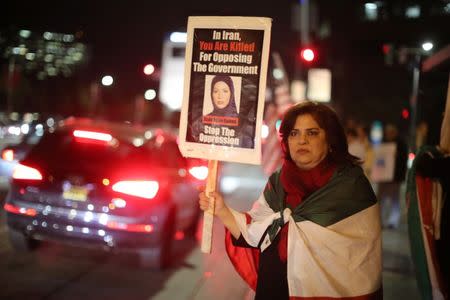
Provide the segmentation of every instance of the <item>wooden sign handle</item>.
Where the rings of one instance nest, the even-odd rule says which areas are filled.
[[[203,225],[202,238],[201,251],[204,253],[211,253],[212,237],[213,224],[215,204],[215,200],[212,196],[209,200],[209,206],[208,210],[204,211]],[[216,191],[217,178],[218,160],[208,160],[208,174],[205,191],[206,195],[212,192]]]

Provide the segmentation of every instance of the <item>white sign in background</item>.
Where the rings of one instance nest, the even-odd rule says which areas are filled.
[[[331,99],[331,83],[332,75],[330,69],[317,69],[313,68],[313,69],[308,70],[308,80],[307,95],[307,99],[319,102],[329,102]]]
[[[374,147],[374,160],[370,176],[371,181],[375,183],[388,182],[392,181],[394,176],[395,161],[396,149],[397,151],[396,144],[391,142],[392,143],[383,143],[378,145]]]

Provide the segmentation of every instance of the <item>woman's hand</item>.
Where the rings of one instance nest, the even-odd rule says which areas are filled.
[[[217,192],[210,192],[209,197],[214,198],[215,204],[215,208],[213,214],[219,218],[228,229],[235,238],[238,239],[240,235],[240,231],[232,213],[228,207],[225,203],[223,197],[220,193],[216,191]],[[205,187],[203,186],[199,188],[200,193],[199,194],[199,205],[201,210],[207,211],[209,207],[209,203],[210,199],[207,196],[205,192]]]
[[[209,193],[209,197],[214,198],[215,204],[214,215],[218,216],[222,215],[224,210],[228,210],[228,208],[224,202],[223,196],[218,192],[216,190],[215,192],[211,192]],[[206,194],[204,185],[198,189],[200,190],[199,197],[199,205],[201,210],[206,211],[208,210],[209,206],[209,202],[210,200]]]

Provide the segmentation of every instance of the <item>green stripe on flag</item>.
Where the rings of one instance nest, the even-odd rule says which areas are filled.
[[[359,166],[348,165],[338,168],[328,183],[305,199],[293,210],[292,215],[296,222],[304,221],[308,220],[325,227],[340,221],[371,206],[377,202],[376,197],[370,184]],[[284,205],[285,192],[282,186],[280,178],[281,170],[271,175],[264,191],[264,197],[273,211],[283,211]]]

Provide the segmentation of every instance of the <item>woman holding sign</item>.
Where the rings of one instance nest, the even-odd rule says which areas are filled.
[[[309,102],[293,105],[286,113],[280,129],[284,154],[284,164],[280,170],[271,175],[262,194],[248,213],[240,213],[227,206],[219,192],[208,195],[215,198],[215,214],[227,227],[227,252],[237,271],[256,292],[255,299],[288,299],[313,298],[382,299],[381,278],[381,232],[379,206],[371,186],[359,164],[359,159],[348,153],[348,147],[344,130],[335,112],[326,105]],[[199,196],[200,209],[207,210],[209,197],[202,191]]]

